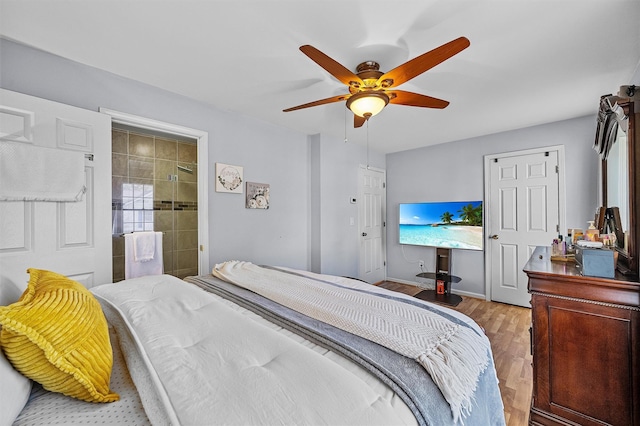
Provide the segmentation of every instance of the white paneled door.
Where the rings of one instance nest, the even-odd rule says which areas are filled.
[[[80,202],[0,201],[0,284],[13,283],[23,289],[28,279],[27,268],[47,269],[66,275],[90,287],[112,281],[111,238],[111,119],[106,115],[6,90],[0,89],[0,139],[54,149],[79,151],[85,154],[85,183],[87,190]],[[28,168],[33,166],[27,162],[22,166]]]
[[[514,153],[489,159],[488,194],[489,200],[487,224],[488,238],[487,242],[488,276],[490,283],[491,300],[527,307],[530,307],[530,297],[527,286],[527,278],[522,269],[536,246],[550,245],[553,239],[557,237],[560,223],[559,204],[559,150],[550,149],[536,152]]]
[[[386,194],[385,181],[385,172],[362,166],[359,171],[359,198],[358,202],[359,220],[360,255],[359,278],[370,283],[376,283],[382,281],[386,278],[385,231]]]

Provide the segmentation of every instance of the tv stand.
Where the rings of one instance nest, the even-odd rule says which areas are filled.
[[[438,285],[438,281],[442,281],[444,288],[444,292],[440,294],[435,290],[424,290],[413,296],[422,300],[440,303],[452,306],[457,306],[462,300],[461,296],[451,293],[451,283],[457,283],[461,281],[461,278],[450,274],[451,268],[451,249],[445,248],[436,248],[436,272],[423,272],[415,276],[432,280],[433,279],[436,289]]]
[[[444,281],[444,294],[438,294],[436,290],[424,290],[415,295],[414,297],[428,301],[441,303],[453,306],[457,306],[462,300],[461,296],[451,293],[451,283],[456,283],[461,281],[460,277],[455,276],[442,273],[426,272],[417,274],[417,277],[434,280],[437,285],[437,281]]]

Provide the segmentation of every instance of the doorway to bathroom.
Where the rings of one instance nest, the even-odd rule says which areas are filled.
[[[199,275],[208,271],[208,251],[205,243],[208,230],[206,223],[206,170],[200,170],[199,163],[206,164],[206,133],[114,112],[107,111],[112,117],[112,209],[113,281],[117,282],[125,278],[125,233],[147,231],[162,232],[163,272],[181,278],[193,275]],[[199,207],[205,203],[205,212]]]

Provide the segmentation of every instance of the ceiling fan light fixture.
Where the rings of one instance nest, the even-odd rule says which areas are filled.
[[[368,118],[377,114],[389,103],[389,97],[382,92],[361,92],[353,95],[348,99],[346,105],[354,114],[364,118]]]

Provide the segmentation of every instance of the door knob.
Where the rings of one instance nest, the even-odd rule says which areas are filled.
[[[488,238],[490,238],[494,240],[498,240],[499,238],[500,237],[496,234],[492,235]]]
[[[368,235],[367,234],[366,232],[362,232],[362,235],[363,237]]]

